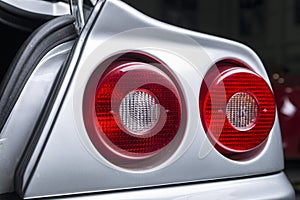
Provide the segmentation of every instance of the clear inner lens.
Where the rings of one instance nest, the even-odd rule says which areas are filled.
[[[258,110],[258,105],[256,101],[253,96],[248,93],[244,92],[239,92],[235,94],[229,99],[229,100],[226,107],[226,115],[228,120],[231,124],[234,127],[239,130],[243,130],[251,128],[255,123],[257,118]]]
[[[124,97],[121,102],[119,111],[120,113],[120,118],[123,125],[129,132],[136,134],[142,134],[152,129],[156,124],[159,118],[160,114],[160,107],[158,101],[153,94],[147,91],[143,90],[138,90],[131,92]]]

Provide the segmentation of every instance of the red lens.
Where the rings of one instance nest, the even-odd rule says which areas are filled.
[[[209,71],[205,78],[201,88],[200,99],[200,110],[202,122],[209,138],[220,152],[227,155],[250,152],[258,147],[265,142],[273,126],[275,115],[275,106],[273,94],[269,86],[263,78],[249,69],[243,64],[233,61],[225,61],[217,62],[216,66]]]
[[[94,121],[97,131],[95,132],[90,131],[89,135],[95,146],[103,152],[102,146],[106,146],[109,151],[114,152],[114,154],[138,158],[153,155],[167,146],[175,138],[181,123],[181,115],[182,111],[180,98],[177,89],[169,75],[164,71],[157,67],[152,63],[137,62],[131,59],[126,59],[118,59],[111,64],[103,74],[97,86],[94,102],[94,113],[95,117]]]

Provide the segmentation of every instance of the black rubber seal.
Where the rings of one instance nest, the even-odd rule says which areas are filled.
[[[16,56],[11,64],[2,81],[0,87],[0,131],[1,131],[9,116],[24,86],[35,68],[39,62],[46,53],[50,50],[56,46],[61,44],[75,39],[78,35],[76,29],[74,25],[74,19],[71,15],[66,15],[51,20],[42,26],[32,33],[19,50]]]
[[[61,85],[67,72],[68,67],[71,61],[70,57],[71,58],[74,52],[77,41],[75,43],[63,65],[61,66],[63,66],[60,70],[55,80],[47,99],[44,107],[36,124],[33,132],[21,159],[17,168],[15,175],[15,191],[22,195],[23,189],[23,185],[25,184],[27,188],[27,186],[24,182],[23,178],[26,168],[41,135],[41,133],[45,125],[54,103],[59,91]]]
[[[24,31],[31,32],[33,31],[43,24],[50,20],[54,18],[54,16],[42,14],[35,13],[23,10],[8,4],[4,2],[0,1],[0,22],[1,22],[7,25]]]
[[[99,16],[101,10],[104,4],[104,0],[99,9],[99,12],[90,15],[92,15],[89,20],[85,26],[83,31],[81,32],[81,36],[75,42],[68,56],[58,74],[55,81],[47,100],[42,111],[38,121],[37,121],[28,144],[25,151],[24,151],[18,166],[15,172],[15,192],[19,197],[23,197],[26,192],[31,179],[35,171],[46,145],[49,138],[50,134],[46,135],[45,141],[43,142],[42,147],[35,162],[32,170],[29,175],[28,180],[25,180],[24,177],[28,164],[34,152],[42,134],[46,123],[51,112],[56,99],[59,92],[62,84],[64,80],[65,76],[69,69],[70,63],[75,59],[77,60],[75,66],[70,82],[71,82],[72,78],[75,73],[77,65],[79,61],[85,45],[89,34],[96,21],[95,19]],[[53,121],[54,122],[57,120],[58,114],[61,108],[63,100],[61,101],[58,110]],[[74,58],[75,51],[80,49],[78,57]],[[54,123],[52,123],[49,133],[53,130]],[[66,93],[65,93],[61,99],[65,99]],[[70,85],[69,83],[66,90],[67,92]]]

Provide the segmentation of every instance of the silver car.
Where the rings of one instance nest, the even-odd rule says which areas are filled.
[[[23,199],[40,198],[63,199],[134,199],[138,200],[165,199],[295,199],[294,191],[283,171],[284,163],[280,130],[275,102],[270,82],[264,67],[258,56],[249,48],[240,43],[180,28],[152,19],[119,0],[70,1],[2,0],[0,4],[0,22],[28,39],[18,49],[10,65],[3,70],[0,90],[0,199]],[[21,37],[15,37],[16,42]]]

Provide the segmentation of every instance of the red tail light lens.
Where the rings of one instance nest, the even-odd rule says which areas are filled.
[[[98,86],[95,100],[96,122],[99,126],[99,130],[104,133],[101,137],[105,138],[110,142],[115,149],[127,154],[132,153],[139,154],[152,153],[166,146],[175,136],[179,127],[181,118],[181,108],[178,94],[176,88],[166,74],[153,66],[143,63],[126,63],[111,70],[101,79]]]
[[[205,130],[209,138],[218,150],[225,155],[229,156],[246,153],[250,155],[262,145],[266,141],[274,122],[275,114],[275,106],[273,94],[269,86],[263,78],[249,69],[243,64],[233,61],[226,60],[217,63],[216,66],[209,71],[204,79],[201,89],[200,96],[200,107],[201,119]],[[236,158],[241,159],[238,155]]]
[[[173,147],[178,145],[183,134],[178,131],[182,124],[181,120],[182,112],[182,105],[180,95],[176,85],[175,79],[167,70],[163,64],[154,59],[143,54],[132,54],[123,56],[112,61],[102,75],[99,80],[94,99],[94,104],[93,109],[95,131],[87,131],[92,142],[101,154],[119,165],[127,162],[130,163],[130,159],[137,160],[153,157],[167,147],[171,142]],[[166,150],[170,153],[172,148]],[[90,123],[86,122],[87,126]]]

